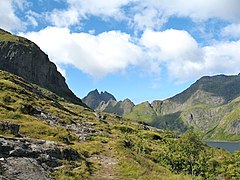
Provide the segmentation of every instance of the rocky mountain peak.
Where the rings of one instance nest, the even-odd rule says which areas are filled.
[[[6,71],[19,76],[32,83],[36,84],[53,92],[60,96],[65,98],[67,100],[80,105],[84,105],[80,99],[74,95],[74,94],[68,87],[63,76],[58,72],[55,64],[50,61],[48,57],[37,45],[25,38],[13,35],[8,32],[4,30],[0,29],[0,70]]]
[[[86,97],[83,98],[83,102],[88,106],[93,109],[97,109],[100,104],[106,103],[110,100],[112,100],[116,101],[116,98],[111,94],[106,91],[98,93],[100,92],[96,89],[88,93]]]

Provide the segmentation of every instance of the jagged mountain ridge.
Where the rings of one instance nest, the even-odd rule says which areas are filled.
[[[115,97],[111,94],[106,91],[104,92],[99,93],[97,89],[96,89],[92,91],[91,91],[82,99],[85,104],[87,105],[91,108],[97,111],[110,113],[114,113],[120,116],[122,116],[131,112],[133,107],[135,106],[133,102],[129,99],[128,98],[122,101],[117,101]]]
[[[187,101],[193,93],[194,94],[197,90],[201,90],[209,93],[213,96],[224,98],[221,104],[226,103],[234,99],[235,98],[240,96],[240,75],[234,75],[230,76],[222,75],[217,75],[215,76],[205,76],[196,81],[196,82],[184,91],[183,92],[168,99],[168,100],[173,101],[177,103],[183,103]]]
[[[74,94],[68,87],[63,76],[58,72],[55,64],[50,61],[48,57],[37,45],[25,38],[13,35],[5,30],[0,29],[0,69],[17,75],[29,81],[47,89],[54,92],[60,96],[65,98],[65,99],[77,104],[84,105],[80,99],[74,95]]]
[[[182,133],[189,129],[193,128],[202,131],[207,139],[230,140],[239,140],[240,137],[235,134],[240,133],[240,122],[237,115],[238,114],[240,91],[240,75],[233,75],[231,76],[221,75],[215,76],[206,76],[201,78],[184,91],[172,97],[165,100],[156,100],[151,103],[145,102],[135,105],[133,103],[125,108],[119,108],[122,102],[112,101],[100,104],[100,106],[96,109],[103,112],[115,113],[124,117],[141,121],[162,129],[170,129],[180,133]],[[127,111],[123,111],[123,109],[127,109]]]
[[[111,100],[116,101],[116,98],[111,94],[105,91],[106,92],[101,92],[99,93],[97,89],[96,89],[92,91],[87,94],[88,95],[81,100],[88,106],[93,109],[97,109],[101,102],[102,104],[102,102],[106,103]]]
[[[126,115],[127,114],[131,112],[132,112],[132,108],[135,106],[133,102],[129,99],[128,98],[122,101],[117,101],[111,100],[106,103],[104,102],[100,103],[97,109],[96,110],[98,111],[110,113],[114,113],[120,116]]]

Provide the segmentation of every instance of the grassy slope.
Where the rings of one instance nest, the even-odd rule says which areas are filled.
[[[193,128],[199,131],[204,134],[206,140],[229,141],[240,141],[240,133],[239,126],[240,122],[239,117],[240,117],[239,110],[240,99],[239,97],[226,104],[222,105],[211,105],[211,103],[220,99],[212,96],[210,94],[203,91],[199,92],[190,97],[184,104],[178,104],[174,102],[170,101],[164,101],[163,105],[155,107],[150,106],[147,102],[137,105],[132,109],[134,110],[125,116],[125,117],[136,120],[142,121],[149,124],[161,129],[169,129],[174,131],[178,133],[182,133],[189,129]]]
[[[207,140],[226,141],[240,141],[240,131],[239,126],[236,125],[240,123],[239,119],[240,113],[239,105],[240,101],[240,98],[237,98],[232,101],[224,105],[217,106],[213,106],[204,104],[197,104],[186,109],[181,113],[181,117],[185,122],[188,121],[189,125],[192,126],[201,131],[205,134],[205,139]],[[194,111],[196,115],[196,111],[198,116],[197,119],[199,120],[195,121],[189,122],[189,116],[190,114],[194,114]]]
[[[150,123],[153,119],[157,118],[157,116],[155,112],[152,108],[150,104],[148,102],[144,102],[142,103],[137,105],[133,107],[132,113],[131,111],[130,113],[125,115],[125,117],[130,119],[144,121],[142,122]]]
[[[64,166],[51,174],[57,179],[131,179],[192,179],[193,177],[189,171],[189,166],[184,165],[192,155],[188,153],[190,147],[195,153],[195,143],[185,138],[179,138],[170,131],[164,131],[147,126],[132,120],[125,119],[109,114],[101,113],[100,117],[94,112],[83,107],[65,102],[63,98],[61,98],[50,92],[35,85],[27,83],[22,79],[14,75],[1,71],[0,72],[0,122],[2,120],[16,123],[21,125],[20,132],[23,138],[31,138],[51,140],[73,148],[81,154],[81,160],[72,162],[64,161]],[[216,177],[214,168],[212,173],[209,169],[218,167],[217,173],[227,173],[229,165],[235,171],[235,165],[229,161],[232,157],[229,153],[215,150],[201,143],[196,155],[193,159],[200,158],[201,165],[196,161],[196,167],[204,167],[207,172],[203,176],[212,177]],[[32,105],[32,107],[39,109],[45,113],[49,113],[56,125],[52,126],[33,115],[25,114],[23,110],[28,105]],[[85,140],[79,140],[74,131],[67,130],[65,127],[72,124],[80,124],[85,127],[96,131],[98,133],[91,133],[85,137]],[[0,131],[0,135],[13,137],[12,133],[5,131]],[[211,163],[215,163],[213,168]],[[199,175],[198,171],[193,171]],[[144,106],[150,106],[145,103]]]
[[[26,46],[29,46],[34,44],[30,41],[24,38],[19,36],[13,35],[7,32],[0,29],[0,43],[3,42],[12,42],[22,44]]]
[[[166,168],[155,162],[144,153],[139,152],[135,152],[128,148],[124,147],[124,143],[126,139],[131,138],[140,143],[144,134],[146,137],[144,140],[146,146],[152,146],[152,151],[156,153],[162,142],[152,141],[151,136],[146,136],[146,134],[155,132],[158,133],[157,130],[143,130],[142,125],[135,122],[124,119],[120,119],[108,114],[103,115],[105,120],[97,118],[94,112],[83,107],[65,102],[63,99],[50,92],[35,85],[29,84],[22,79],[14,75],[1,71],[0,72],[0,120],[17,123],[21,125],[20,130],[21,135],[25,138],[32,138],[50,140],[55,141],[70,146],[78,151],[82,156],[83,160],[79,162],[65,162],[65,167],[52,174],[58,179],[75,179],[76,177],[84,179],[88,178],[93,179],[99,179],[112,177],[118,179],[156,179],[157,176],[160,179],[190,179],[190,176],[184,175],[176,175]],[[75,123],[85,123],[88,122],[95,124],[90,127],[101,132],[86,137],[85,141],[77,139],[76,135],[72,132],[67,130],[63,125]],[[49,113],[57,119],[58,126],[52,126],[32,115],[22,113],[22,107],[29,104],[36,108],[39,108]],[[0,131],[0,135],[14,137],[8,132]],[[111,160],[118,163],[107,163]]]

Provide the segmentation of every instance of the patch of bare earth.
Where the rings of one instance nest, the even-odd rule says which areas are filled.
[[[117,159],[110,157],[108,157],[104,155],[95,155],[90,158],[91,162],[92,161],[98,162],[100,166],[99,171],[96,172],[96,174],[94,174],[94,179],[105,180],[109,180],[118,179],[117,175],[117,171],[116,164],[118,163]]]

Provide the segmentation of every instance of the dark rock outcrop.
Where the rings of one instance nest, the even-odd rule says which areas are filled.
[[[77,151],[65,146],[51,141],[39,140],[29,140],[18,138],[20,139],[12,138],[8,138],[0,137],[0,179],[17,179],[24,180],[29,178],[43,180],[52,178],[48,174],[56,169],[63,164],[61,160],[68,160],[75,161],[80,160],[80,156]]]
[[[30,41],[24,38],[12,35],[5,31],[0,29],[0,70],[3,70],[12,73],[21,77],[32,83],[36,84],[53,92],[60,96],[65,98],[67,100],[80,105],[84,105],[80,99],[74,95],[74,94],[68,87],[63,76],[58,72],[55,64],[51,62],[48,57],[37,45]]]
[[[52,179],[47,173],[42,166],[38,164],[36,160],[29,158],[21,157],[15,158],[11,157],[6,159],[2,158],[0,160],[0,179],[5,180],[11,180],[15,179],[20,180],[27,180],[25,179],[32,180],[45,180]]]
[[[2,121],[1,119],[0,124],[0,131],[8,131],[12,134],[17,136],[18,134],[19,136],[19,131],[20,125],[15,123],[11,123],[6,121]]]

